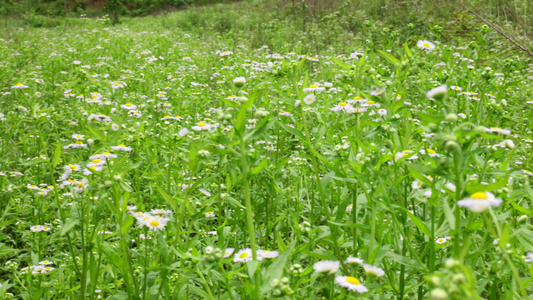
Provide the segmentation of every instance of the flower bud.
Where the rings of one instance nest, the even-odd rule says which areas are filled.
[[[457,114],[451,113],[446,115],[445,120],[449,122],[457,122],[458,118]]]
[[[451,141],[446,142],[445,146],[445,150],[449,152],[452,152],[458,149],[459,145],[458,146],[457,142],[453,141],[449,140]]]
[[[238,77],[234,79],[233,82],[235,86],[235,87],[240,88],[241,88],[245,85],[246,81],[247,80],[243,77]]]
[[[428,97],[426,98],[432,98],[439,101],[443,100],[447,94],[447,87],[446,85],[442,85],[440,86],[435,88],[427,92],[426,96]]]
[[[442,289],[438,288],[431,291],[430,296],[432,300],[444,300],[448,299],[448,295],[447,292]]]

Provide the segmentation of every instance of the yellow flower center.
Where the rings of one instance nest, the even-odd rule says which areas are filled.
[[[96,163],[100,163],[103,161],[100,159],[95,159],[91,162]]]
[[[437,152],[431,149],[427,149],[427,152],[430,154],[434,154]]]
[[[74,165],[69,165],[69,167],[71,170],[75,170],[77,167]]]
[[[352,99],[354,100],[361,100],[362,98],[363,97],[357,96]]]
[[[361,284],[360,281],[356,278],[351,276],[347,276],[349,277],[346,277],[346,281],[349,283],[357,285]]]
[[[318,88],[318,86],[313,84],[313,85],[310,86],[310,88]]]
[[[79,141],[77,141],[76,144],[83,144],[83,142]]]
[[[121,144],[119,144],[118,147],[127,147],[125,145]]]
[[[370,100],[369,102],[368,100],[366,104],[370,104],[369,105],[375,104],[375,102]]]
[[[131,107],[133,105],[130,103],[125,104],[126,106]]]
[[[95,170],[96,168],[96,166],[93,166],[89,167],[90,169]]]
[[[343,102],[338,105],[343,107],[348,105],[347,104],[346,102],[345,102]]]
[[[427,48],[431,48],[430,47],[429,43],[423,43],[423,46]]]
[[[201,122],[196,125],[199,127],[203,127],[207,125],[205,122]]]
[[[76,138],[79,139],[84,138],[82,136],[78,135],[77,134]]]
[[[439,238],[438,241],[442,243],[446,240],[442,238]]]
[[[478,200],[487,200],[488,198],[487,194],[484,192],[476,192],[471,195],[471,199]]]
[[[242,259],[243,258],[245,258],[249,256],[249,254],[245,252],[243,253],[238,257]]]
[[[110,155],[112,153],[108,152],[104,152],[103,155]]]
[[[172,116],[166,115],[168,116],[164,116],[164,118],[170,118]]]
[[[160,226],[159,225],[159,222],[156,220],[154,220],[150,222],[150,225],[156,227]]]

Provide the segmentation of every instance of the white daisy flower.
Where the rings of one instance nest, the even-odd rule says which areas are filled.
[[[371,92],[371,95],[374,96],[378,96],[384,93],[385,92],[385,88],[378,87],[377,89]]]
[[[196,126],[192,126],[192,130],[198,131],[209,130],[214,126],[209,124],[208,124],[204,122],[198,122]]]
[[[336,111],[334,112],[340,111],[344,111],[348,113],[353,113],[354,111],[354,107],[350,105],[346,102],[341,102],[333,108],[329,109],[332,111]]]
[[[489,192],[475,192],[468,198],[458,201],[457,204],[462,207],[465,207],[475,213],[480,213],[486,210],[492,206],[497,207],[502,203],[502,199],[498,198],[495,198],[493,194]]]
[[[446,238],[438,238],[435,242],[438,244],[442,244],[448,241]]]
[[[308,94],[308,95],[304,97],[303,102],[308,105],[309,105],[315,102],[316,100],[316,95],[314,94]]]
[[[279,256],[279,255],[278,251],[260,250],[258,250],[257,255],[262,257],[263,258],[274,258]]]
[[[312,84],[314,85],[310,85],[308,88],[304,88],[303,91],[306,92],[316,92],[314,91],[320,92],[325,90],[325,87],[319,87],[318,85]]]
[[[130,147],[128,147],[122,144],[117,145],[119,146],[114,146],[110,147],[114,150],[125,151],[130,151],[133,149]]]
[[[432,43],[426,40],[419,40],[417,43],[417,47],[422,50],[431,51],[435,49],[435,45]]]
[[[137,109],[137,106],[131,103],[128,103],[121,105],[122,108],[128,110],[133,110]]]
[[[110,158],[117,158],[117,155],[109,152],[104,152],[104,153],[88,157],[92,160],[98,159],[103,160]]]
[[[511,133],[509,129],[504,129],[497,127],[492,127],[490,128],[485,128],[485,131],[488,132],[495,133],[493,132],[500,133],[505,135],[509,135]]]
[[[350,256],[345,260],[345,264],[355,264],[362,265],[364,262],[364,260],[360,258]]]
[[[81,170],[81,166],[79,165],[74,164],[70,164],[65,166],[64,167],[64,168],[66,171],[70,173],[72,171],[77,171]]]
[[[355,291],[359,293],[363,293],[368,292],[368,289],[363,285],[361,283],[357,278],[350,276],[337,276],[335,279],[335,283],[340,286],[344,287],[352,291]]]
[[[236,253],[234,257],[234,262],[245,262],[253,260],[252,250],[249,248],[245,248],[247,249],[243,249]],[[260,256],[257,256],[257,260],[261,260],[264,259]]]
[[[372,275],[379,277],[380,277],[386,274],[385,273],[384,270],[378,267],[366,264],[364,264],[363,267],[366,273]]]
[[[231,256],[234,253],[235,249],[233,248],[226,248],[225,252],[224,253],[223,258],[227,258]]]
[[[326,261],[322,261],[316,262],[313,266],[313,270],[314,268],[315,272],[322,273],[326,273],[331,274],[336,273],[339,269],[340,265],[340,261],[334,261],[324,260]]]

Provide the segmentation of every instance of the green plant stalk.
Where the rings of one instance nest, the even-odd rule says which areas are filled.
[[[303,123],[307,147],[311,153],[311,158],[315,177],[319,191],[320,196],[320,200],[323,211],[325,213],[326,219],[330,219],[330,214],[329,209],[327,205],[323,188],[320,179],[318,167],[314,151],[313,151],[308,128],[306,120],[306,115],[302,108],[300,112],[302,116],[302,121]]]
[[[527,299],[528,295],[521,280],[517,270],[505,248],[503,248],[500,244],[500,249],[512,272],[514,277],[518,284],[521,292],[523,296],[523,299]],[[493,210],[489,207],[489,213],[493,221],[496,228],[498,238],[501,238],[501,229],[495,214]],[[486,223],[488,223],[490,227],[492,222],[488,222],[485,219]]]
[[[461,212],[458,205],[456,205],[455,210],[455,223],[454,246],[454,256],[457,260],[460,257],[461,249],[460,230],[459,230],[461,222]],[[456,199],[456,203],[461,200],[462,190],[462,177],[460,169],[460,164],[461,162],[458,157],[459,156],[456,152],[454,155],[454,165],[456,180],[456,193],[455,197]]]
[[[226,272],[224,268],[224,267],[220,261],[218,261],[218,264],[217,264],[224,278],[224,282],[230,298],[232,300],[234,300],[234,298],[229,280]]]
[[[210,299],[214,299],[214,297],[209,285],[209,284],[203,275],[200,271],[197,264],[196,268],[196,272],[200,277],[205,285],[206,290],[208,293],[210,297]]]
[[[431,225],[430,234],[431,232],[430,239],[430,245],[431,245],[429,258],[428,261],[428,266],[431,274],[435,271],[435,265],[434,267],[435,261],[435,207],[432,202],[430,205],[430,213]]]
[[[145,227],[145,232],[144,245],[145,249],[144,254],[144,271],[143,269],[144,277],[144,285],[143,283],[142,291],[143,299],[146,299],[147,278],[148,260],[148,231]]]
[[[250,237],[250,242],[252,253],[253,260],[257,260],[257,250],[254,225],[253,218],[253,211],[251,199],[249,181],[248,177],[249,171],[249,167],[247,159],[246,143],[245,142],[244,137],[241,137],[241,157],[242,177],[242,181],[244,193],[246,212],[246,221],[248,229],[248,233]],[[260,285],[260,281],[257,275],[259,275],[256,269],[255,283],[256,285],[256,299],[261,299]]]
[[[50,174],[51,181],[55,183],[55,180],[51,158],[47,150],[46,144],[43,138],[42,132],[40,128],[40,124],[38,124],[39,139],[42,145],[42,149],[44,149],[45,156],[49,159],[48,165],[48,169]],[[65,214],[62,208],[56,189],[55,188],[52,192],[56,201],[56,204],[59,211],[60,217],[63,220],[65,220]],[[68,233],[65,235],[67,238],[67,242],[71,256],[73,258],[75,257],[74,249],[72,241],[70,236]],[[75,259],[72,259],[73,263],[74,269],[78,276],[81,274],[78,264]]]
[[[358,190],[358,186],[359,185],[355,184],[352,207],[352,223],[355,224],[357,223],[357,204]],[[353,227],[352,231],[353,237],[353,252],[356,253],[357,245],[357,228]]]
[[[120,189],[119,185],[115,184],[114,187],[114,197],[115,203],[114,203],[116,211],[115,214],[117,219],[118,225],[119,236],[120,246],[127,264],[128,274],[124,274],[124,279],[126,283],[126,287],[129,299],[136,299],[138,296],[138,290],[137,285],[134,279],[135,278],[132,266],[130,262],[131,258],[128,245],[127,244],[127,234],[122,232],[125,225],[123,216],[126,212],[121,212],[120,207]]]
[[[88,255],[85,242],[86,237],[85,236],[84,219],[85,221],[84,207],[85,201],[83,201],[84,197],[80,197],[82,198],[80,208],[80,234],[81,240],[82,262],[82,269],[80,283],[81,287],[80,288],[81,295],[81,299],[85,299],[85,295],[87,286],[87,274],[88,270],[87,255]]]

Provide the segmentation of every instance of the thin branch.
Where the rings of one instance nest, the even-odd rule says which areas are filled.
[[[506,33],[500,28],[493,23],[489,21],[480,14],[480,13],[473,10],[469,8],[463,3],[458,1],[453,1],[475,16],[483,22],[503,36],[509,41],[520,49],[527,53],[531,56],[533,56],[533,52],[524,46],[519,43],[508,34]]]

